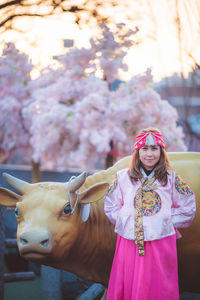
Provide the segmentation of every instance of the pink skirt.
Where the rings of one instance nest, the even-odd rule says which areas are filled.
[[[176,240],[176,234],[159,240],[144,242],[145,256],[139,256],[137,247],[134,241],[125,239],[118,235],[117,240],[116,248],[111,271],[108,288],[107,296],[107,300],[179,300],[178,274]]]

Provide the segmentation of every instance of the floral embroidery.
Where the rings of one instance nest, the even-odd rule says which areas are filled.
[[[107,194],[108,195],[112,193],[113,193],[113,192],[116,188],[118,184],[118,181],[117,176],[116,174],[114,181],[113,182],[109,187]]]
[[[176,175],[175,180],[175,186],[177,191],[181,194],[186,196],[190,196],[193,195],[193,192],[189,186],[186,182],[184,182],[182,178]]]
[[[143,191],[143,196],[142,201],[143,199],[142,208],[142,215],[145,216],[152,216],[156,214],[160,211],[161,207],[161,199],[158,193],[152,190],[148,190],[150,191]],[[135,207],[135,203],[136,199],[135,197],[134,205]]]

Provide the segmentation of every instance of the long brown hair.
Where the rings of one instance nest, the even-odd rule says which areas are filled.
[[[169,161],[166,151],[163,147],[160,146],[160,158],[158,162],[155,167],[155,177],[164,187],[167,183],[167,176],[172,168]],[[130,177],[136,181],[143,177],[142,176],[140,169],[141,165],[141,162],[139,158],[139,149],[135,150],[131,160],[129,171]],[[152,128],[147,128],[140,131],[139,135],[152,132],[153,133],[162,133],[156,128],[150,127]]]

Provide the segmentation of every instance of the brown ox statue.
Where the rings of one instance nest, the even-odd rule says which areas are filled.
[[[109,185],[112,181],[114,176],[118,170],[129,166],[130,156],[119,161],[112,167],[106,170],[98,172],[86,178],[86,172],[66,183],[46,182],[31,184],[27,183],[8,174],[3,174],[6,180],[20,195],[3,188],[0,189],[0,204],[7,206],[16,206],[16,215],[18,222],[17,238],[20,255],[27,259],[35,261],[42,264],[69,271],[76,274],[86,280],[97,282],[107,286],[112,260],[114,253],[116,238],[113,230],[113,226],[104,214],[104,197]],[[197,212],[194,220],[191,226],[181,231],[183,237],[177,242],[178,248],[180,288],[183,291],[200,292],[200,217],[199,202],[200,184],[199,180],[200,176],[200,153],[191,153],[169,153],[169,157],[172,165],[176,171],[191,187],[196,194],[197,202]],[[74,213],[70,212],[70,198]],[[77,200],[77,207],[75,203]]]

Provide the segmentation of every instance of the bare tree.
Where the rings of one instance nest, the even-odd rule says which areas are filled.
[[[110,10],[118,6],[119,7],[124,8],[123,13],[127,14],[127,19],[129,19],[129,10],[127,9],[131,1],[125,0],[122,2],[119,0],[81,0],[77,1],[67,0],[12,0],[8,1],[6,0],[2,0],[0,3],[0,28],[4,31],[8,29],[13,29],[13,22],[16,18],[23,17],[44,17],[65,12],[72,13],[76,16],[75,21],[80,26],[86,23],[95,22],[97,25],[102,22],[107,23],[111,22],[112,16]]]
[[[169,76],[170,75],[165,75],[165,79],[161,81],[166,83],[160,92],[171,102],[172,106],[174,104],[172,99],[180,101],[178,108],[180,124],[183,128],[186,136],[186,143],[189,150],[197,150],[197,146],[200,142],[200,134],[196,133],[191,126],[190,121],[190,117],[195,114],[200,113],[200,108],[198,105],[195,109],[192,105],[193,100],[200,95],[200,61],[198,61],[199,46],[200,32],[200,4],[199,0],[193,0],[189,1],[185,0],[161,1],[159,3],[155,0],[149,0],[145,2],[146,8],[146,13],[145,17],[148,18],[149,24],[149,30],[146,35],[157,44],[157,49],[159,56],[160,66],[162,69],[163,77],[166,72],[164,71],[165,63],[164,63],[166,56],[162,58],[162,52],[163,48],[160,48],[158,30],[160,30],[159,25],[163,24],[158,22],[160,16],[154,12],[159,12],[162,5],[165,7],[162,10],[162,15],[169,27],[169,32],[173,33],[176,38],[176,48],[174,44],[173,46],[175,50],[174,55],[175,57],[177,52],[177,74]],[[167,34],[163,32],[162,36]],[[170,44],[168,46],[170,49]]]
[[[186,140],[189,150],[192,150],[192,145],[194,140],[200,140],[200,135],[195,132],[192,128],[189,121],[189,116],[194,113],[193,109],[191,105],[191,100],[200,89],[200,87],[197,83],[196,78],[200,75],[197,71],[199,68],[199,64],[195,57],[196,39],[200,38],[200,33],[199,28],[194,35],[193,29],[194,25],[194,21],[199,27],[200,23],[200,10],[199,1],[193,0],[190,6],[188,8],[188,3],[185,1],[175,0],[176,10],[176,15],[175,24],[177,31],[178,40],[179,54],[180,73],[182,93],[183,105],[183,115],[181,121],[183,127],[186,135]],[[188,77],[184,75],[184,65],[186,59],[190,65],[191,71]],[[185,9],[184,10],[184,14],[181,14],[181,10]],[[190,38],[190,44],[188,42]],[[198,111],[194,112],[197,113]]]

